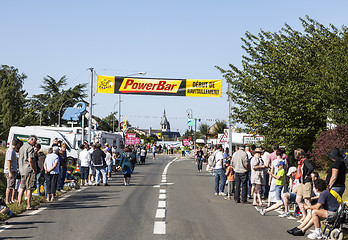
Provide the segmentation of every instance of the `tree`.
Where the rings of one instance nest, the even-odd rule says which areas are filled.
[[[27,94],[23,88],[24,80],[28,77],[22,73],[20,74],[17,68],[15,68],[12,66],[2,65],[0,69],[0,137],[5,140],[12,125],[22,125],[21,120],[25,114],[24,110],[27,102],[25,98],[26,98]]]
[[[224,133],[224,129],[227,129],[227,124],[225,122],[221,121],[217,121],[215,124],[213,131],[215,135],[222,134],[220,133]]]
[[[105,127],[101,127],[102,130],[109,131],[117,131],[118,127],[118,121],[116,117],[117,112],[113,112],[101,120],[103,122],[103,126]]]
[[[209,125],[205,123],[201,123],[203,124],[200,124],[199,129],[199,134],[204,140],[206,144],[206,142],[207,138],[209,134]]]
[[[311,152],[311,156],[314,162],[318,168],[323,169],[327,168],[332,162],[327,155],[333,148],[344,149],[348,149],[348,125],[342,124],[331,130],[324,131],[319,135],[317,140],[314,144],[314,148]]]
[[[285,146],[291,151],[299,147],[310,150],[317,134],[325,129],[329,116],[334,123],[347,121],[348,101],[344,100],[348,92],[346,85],[347,80],[348,58],[346,53],[348,49],[348,32],[346,26],[339,30],[331,25],[330,29],[307,17],[300,20],[304,29],[304,33],[294,30],[287,24],[278,32],[272,33],[261,30],[257,35],[246,32],[242,47],[246,53],[243,57],[241,70],[231,63],[229,71],[218,67],[230,85],[230,95],[235,103],[233,109],[233,117],[237,122],[247,125],[256,124],[259,133],[266,136],[266,144],[278,143]]]
[[[72,105],[79,101],[82,101],[86,96],[85,92],[86,84],[79,84],[72,88],[65,90],[62,88],[67,85],[67,80],[66,75],[57,80],[52,77],[48,75],[43,80],[43,84],[39,87],[45,92],[41,94],[35,95],[31,101],[32,108],[36,110],[36,112],[41,112],[42,116],[42,121],[44,125],[55,125],[58,121],[58,115],[63,116],[64,110],[68,107],[72,107]]]

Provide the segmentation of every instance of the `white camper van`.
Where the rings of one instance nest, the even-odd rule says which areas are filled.
[[[63,134],[58,131],[42,129],[34,127],[11,127],[8,137],[7,144],[8,148],[14,138],[17,138],[23,141],[23,142],[27,142],[30,135],[35,135],[39,138],[37,142],[41,144],[41,150],[44,151],[48,151],[52,144],[54,139],[56,138],[60,141],[66,143],[67,147],[67,163],[72,165],[75,164],[78,154],[77,149],[74,148],[71,144],[65,137]]]

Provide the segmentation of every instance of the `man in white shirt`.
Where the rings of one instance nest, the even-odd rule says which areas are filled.
[[[79,156],[80,164],[81,184],[82,185],[88,186],[88,176],[89,168],[91,160],[91,156],[88,150],[89,147],[88,144],[81,145],[81,151]]]
[[[217,148],[217,150],[213,153],[215,156],[215,161],[214,159],[215,165],[213,168],[213,170],[215,178],[215,195],[227,196],[226,195],[224,192],[225,182],[225,175],[223,163],[223,158],[222,145],[218,145]],[[219,182],[220,184],[220,189],[219,186]]]

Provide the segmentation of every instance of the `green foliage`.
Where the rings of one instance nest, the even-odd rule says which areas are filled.
[[[286,24],[279,32],[272,33],[261,30],[257,35],[246,32],[242,47],[246,53],[243,57],[241,70],[231,63],[229,71],[218,67],[231,86],[230,93],[232,99],[235,103],[232,116],[235,121],[247,125],[256,124],[260,134],[266,135],[266,144],[278,143],[286,146],[289,151],[299,147],[310,150],[317,134],[326,129],[327,118],[331,118],[333,123],[347,123],[348,117],[348,102],[346,98],[348,91],[346,84],[348,76],[348,34],[346,26],[339,30],[331,25],[329,29],[308,17],[300,20],[303,27],[303,32],[295,30]]]
[[[143,134],[139,136],[141,140],[142,139],[144,140],[144,144],[152,143],[156,143],[158,140],[157,136],[155,135],[153,135],[147,136]]]
[[[26,105],[26,99],[27,93],[23,89],[24,80],[28,77],[27,76],[19,73],[18,69],[5,65],[1,65],[0,72],[0,139],[7,139],[7,135],[9,130],[11,126],[16,125],[21,125],[21,120],[24,115],[24,109]]]
[[[200,124],[199,128],[199,132],[198,136],[201,138],[202,138],[206,141],[207,138],[209,134],[209,125],[205,123],[201,123],[203,124]]]
[[[215,135],[219,134],[224,133],[224,129],[227,129],[228,128],[226,122],[221,121],[217,121],[215,124],[213,131],[213,132]]]
[[[67,85],[67,80],[66,76],[62,76],[58,81],[49,75],[43,79],[43,84],[39,87],[45,92],[41,94],[34,95],[30,102],[30,113],[36,115],[35,119],[38,119],[38,114],[41,113],[42,115],[42,125],[46,125],[48,126],[53,125],[57,123],[59,114],[62,117],[65,109],[68,107],[72,107],[76,102],[81,101],[86,97],[85,90],[87,84],[79,84],[72,88],[65,90],[62,88]],[[65,121],[61,119],[61,123]],[[34,125],[35,123],[29,124]]]

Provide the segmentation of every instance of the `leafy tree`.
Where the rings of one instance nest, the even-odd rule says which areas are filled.
[[[12,66],[2,65],[0,69],[0,136],[2,139],[6,139],[11,126],[16,125],[22,125],[21,120],[25,114],[26,100],[27,93],[23,89],[23,85],[24,81],[27,77],[24,73],[19,73],[18,69]]]
[[[213,131],[215,135],[217,135],[223,133],[224,133],[224,129],[227,129],[228,128],[226,123],[222,121],[217,121],[215,124]]]
[[[332,162],[327,155],[333,148],[344,149],[348,149],[348,125],[342,124],[331,130],[324,131],[319,135],[317,140],[314,144],[314,147],[311,153],[312,158],[314,162],[318,168],[323,169],[327,168]]]
[[[118,127],[118,121],[116,117],[117,113],[118,112],[113,112],[109,114],[109,115],[102,119],[103,124],[105,127],[106,128],[102,127],[103,130],[108,131],[113,131],[113,127],[114,127],[114,131],[117,131]]]
[[[68,107],[72,107],[72,105],[79,101],[82,101],[86,96],[85,92],[86,84],[79,84],[72,88],[66,90],[62,89],[67,85],[67,80],[66,75],[57,80],[52,77],[48,75],[43,80],[43,84],[40,86],[44,93],[36,95],[34,95],[31,101],[32,108],[37,110],[37,112],[41,112],[43,121],[43,125],[55,125],[58,121],[58,115],[63,116],[64,110]]]
[[[205,123],[201,123],[203,124],[200,124],[199,129],[199,134],[204,140],[206,144],[206,142],[207,138],[209,134],[209,125]]]
[[[278,32],[273,33],[262,30],[256,35],[246,32],[242,47],[246,53],[243,57],[241,70],[231,63],[228,70],[218,67],[231,86],[230,93],[231,98],[235,102],[232,116],[236,121],[247,125],[256,124],[258,132],[266,136],[266,144],[278,143],[286,146],[289,151],[299,147],[310,150],[317,134],[325,129],[328,117],[334,122],[347,122],[348,101],[345,100],[348,92],[346,85],[347,80],[348,58],[346,53],[348,49],[348,36],[346,26],[339,30],[333,26],[327,28],[308,17],[300,20],[304,29],[303,33],[293,29],[287,24]]]

